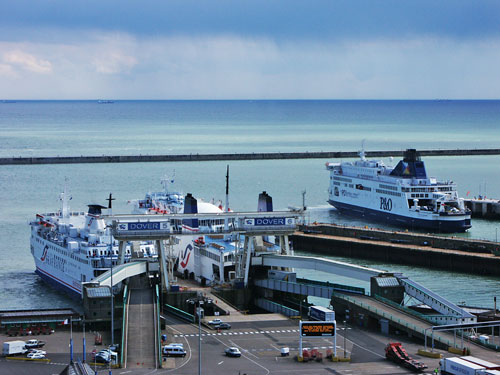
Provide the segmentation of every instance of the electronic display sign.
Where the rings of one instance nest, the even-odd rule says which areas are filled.
[[[301,336],[329,336],[333,337],[335,334],[335,326],[334,322],[302,322],[301,327]]]

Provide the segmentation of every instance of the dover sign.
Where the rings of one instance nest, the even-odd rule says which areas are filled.
[[[288,217],[264,217],[260,218],[244,219],[244,225],[247,226],[291,226],[295,225],[295,219]]]
[[[128,223],[122,223],[118,224],[118,230],[123,231],[152,231],[169,230],[168,222],[130,222]]]

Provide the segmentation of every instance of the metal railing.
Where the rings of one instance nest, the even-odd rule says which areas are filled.
[[[311,280],[303,278],[298,278],[296,279],[297,283],[309,284],[314,285],[323,286],[328,288],[332,288],[337,291],[342,291],[346,292],[359,294],[366,295],[365,288],[351,286],[340,284],[333,283],[314,280]]]
[[[195,323],[196,321],[195,316],[177,308],[173,306],[168,304],[164,304],[165,311],[177,317],[187,321],[191,323]]]
[[[129,294],[128,285],[125,284],[124,289],[123,305],[122,320],[122,335],[121,344],[120,363],[121,367],[123,367],[125,363],[124,358],[126,359],[126,337],[128,333],[128,310],[127,308],[128,304],[128,300]]]
[[[374,307],[369,304],[358,301],[350,296],[344,295],[340,293],[333,293],[332,296],[343,299],[354,305],[373,313],[394,323],[396,323],[400,326],[414,332],[422,334],[425,338],[427,334],[426,329],[421,329],[423,328],[416,325],[387,312],[378,309]],[[440,342],[448,346],[452,346],[451,345],[450,341],[440,336],[436,336],[435,339]]]

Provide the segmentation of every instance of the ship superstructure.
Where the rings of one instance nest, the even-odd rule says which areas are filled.
[[[61,195],[62,207],[59,211],[50,213],[37,214],[35,220],[30,223],[31,229],[31,252],[34,258],[37,274],[54,286],[80,298],[82,291],[82,283],[87,282],[107,271],[112,265],[116,265],[118,257],[118,242],[113,239],[104,221],[101,217],[104,206],[94,204],[88,205],[88,212],[70,211],[68,205],[69,199],[66,190]],[[153,243],[140,243],[139,247],[135,253],[131,244],[127,244],[125,248],[125,262],[129,262],[132,257],[145,257],[156,258],[157,254]]]
[[[89,204],[87,212],[69,210],[69,198],[66,189],[61,195],[61,207],[59,211],[40,214],[31,222],[31,252],[34,258],[37,274],[54,286],[81,298],[82,283],[88,282],[117,265],[118,259],[119,243],[112,237],[111,232],[102,216],[104,210],[110,215],[112,197],[109,198],[110,205],[106,207],[96,204]],[[222,209],[208,202],[198,201],[189,193],[185,197],[180,193],[167,191],[165,183],[165,191],[156,193],[147,193],[144,199],[134,201],[134,213],[163,215],[169,213],[221,213]],[[223,220],[207,223],[196,219],[179,222],[180,231],[185,235],[175,238],[167,256],[174,264],[183,250],[196,239],[199,229],[209,225],[216,231],[219,227],[221,232],[225,225]],[[154,241],[140,241],[142,242],[127,243],[125,247],[125,264],[135,258],[148,258],[155,262],[159,256]]]
[[[404,152],[404,157],[395,167],[387,166],[381,161],[375,160],[367,160],[364,151],[359,152],[361,159],[355,162],[327,163],[326,167],[330,172],[329,197],[328,202],[340,211],[366,218],[371,221],[382,221],[409,229],[420,228],[438,232],[463,232],[471,227],[470,211],[465,208],[463,199],[459,198],[456,185],[453,181],[439,181],[435,178],[427,176],[425,165],[416,149],[409,149]]]

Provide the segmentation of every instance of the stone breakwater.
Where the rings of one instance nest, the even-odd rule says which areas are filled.
[[[155,155],[90,156],[49,156],[45,157],[41,156],[27,157],[4,157],[0,158],[0,165],[25,165],[48,164],[68,164],[91,163],[122,163],[145,162],[175,162],[198,161],[219,161],[242,160],[265,160],[288,159],[325,159],[358,158],[358,151],[335,151],[325,152],[321,152],[293,152],[283,153],[279,152],[263,153],[204,154]],[[500,155],[500,149],[450,149],[448,150],[419,150],[420,156],[467,156],[490,155]],[[403,151],[369,151],[365,153],[368,158],[392,157],[403,157]]]

